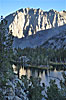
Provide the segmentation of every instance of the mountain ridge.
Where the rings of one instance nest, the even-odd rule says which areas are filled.
[[[59,35],[59,36],[63,36],[59,34],[61,34],[62,33],[63,35],[65,30],[66,32],[66,11],[63,11],[59,12],[55,10],[52,9],[48,11],[44,11],[40,9],[28,8],[24,8],[26,9],[20,9],[17,11],[5,17],[5,18],[7,21],[8,22],[7,27],[14,37],[13,47],[16,48],[14,47],[18,48],[18,47],[23,49],[27,47],[34,48],[38,46],[41,46],[46,48],[47,47],[56,48],[53,46],[51,46],[51,43],[47,44],[45,44],[46,42]],[[59,46],[55,47],[58,48],[59,48]],[[58,43],[58,44],[60,43],[56,42],[54,43]],[[52,43],[53,45],[55,44],[53,43]],[[62,41],[61,39],[60,41]],[[61,46],[60,47],[61,49]]]
[[[32,9],[28,8],[24,8],[26,9],[21,9],[5,17],[5,18],[8,22],[7,28],[8,27],[10,32],[11,30],[13,35],[14,36],[20,38],[26,37],[32,35],[36,34],[37,32],[42,30],[49,29],[55,27],[61,26],[65,24],[66,24],[66,16],[65,18],[66,14],[66,11],[63,11],[59,12],[55,10],[52,9],[48,11],[44,11],[40,9],[38,9],[30,8]]]

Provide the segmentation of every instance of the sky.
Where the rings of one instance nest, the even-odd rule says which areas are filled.
[[[51,9],[53,9],[59,11],[66,10],[66,0],[0,0],[0,16],[3,15],[4,17],[11,13],[12,13],[22,8],[28,8],[26,7],[33,8],[39,8],[43,10],[47,11]]]

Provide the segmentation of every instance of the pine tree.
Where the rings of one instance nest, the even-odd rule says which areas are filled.
[[[0,87],[1,91],[0,92],[0,99],[3,100],[3,96],[4,98],[2,91],[2,90],[4,87],[5,85],[6,87],[6,84],[9,78],[11,78],[12,74],[12,67],[10,63],[10,59],[11,59],[13,53],[12,46],[13,39],[11,35],[12,34],[8,34],[6,26],[7,22],[6,20],[1,20],[0,25]]]

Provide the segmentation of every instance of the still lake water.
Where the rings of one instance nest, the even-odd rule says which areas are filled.
[[[27,75],[28,79],[30,78],[30,76],[37,77],[41,78],[41,83],[43,83],[44,82],[46,86],[49,86],[50,79],[56,79],[56,82],[58,85],[59,86],[59,80],[57,79],[56,78],[63,79],[63,77],[62,77],[62,72],[65,72],[66,73],[66,71],[61,70],[61,71],[58,71],[55,69],[52,72],[51,70],[38,70],[38,69],[30,69],[30,68],[24,68],[24,67],[22,67],[20,68],[20,79],[22,75]],[[14,72],[17,73],[17,71],[16,71],[16,66],[15,65],[13,65]],[[55,78],[55,77],[57,77]],[[50,76],[50,77],[49,77]]]

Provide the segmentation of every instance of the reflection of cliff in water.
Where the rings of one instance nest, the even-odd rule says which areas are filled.
[[[50,79],[54,79],[52,77],[59,77],[57,78],[63,79],[62,74],[63,70],[61,71],[57,71],[55,68],[53,71],[49,70],[43,70],[33,69],[32,67],[32,69],[21,67],[20,70],[20,79],[22,75],[27,75],[27,76],[29,80],[30,76],[36,77],[40,77],[41,78],[41,82],[43,82],[47,85],[49,85],[49,83]],[[14,72],[17,73],[16,67],[17,68],[14,64],[13,66]],[[57,79],[56,82],[57,83],[59,84],[59,81]],[[51,77],[48,76],[53,76]],[[66,71],[65,72],[66,74]]]
[[[45,76],[47,76],[48,72],[47,74],[47,70],[45,70]]]

